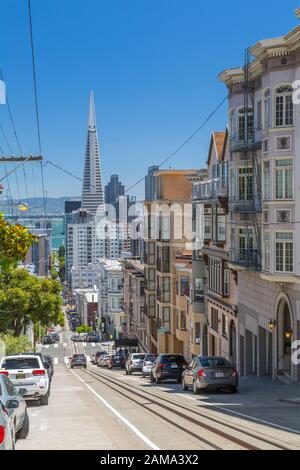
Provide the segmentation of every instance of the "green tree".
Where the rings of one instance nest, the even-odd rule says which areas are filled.
[[[41,322],[41,326],[49,326],[53,324],[57,324],[61,319],[61,308],[62,304],[61,291],[61,284],[57,281],[46,278],[38,278],[29,274],[26,269],[12,269],[3,276],[2,288],[0,291],[0,331],[13,330],[16,337],[20,336],[22,332],[31,322],[34,324]]]
[[[66,246],[62,245],[59,247],[58,256],[60,258],[64,258],[65,256],[65,247]]]
[[[28,229],[18,224],[14,225],[10,224],[4,220],[3,214],[0,213],[0,261],[1,273],[9,270],[11,266],[16,266],[19,261],[24,259],[26,254],[28,250],[32,244],[36,239],[36,237],[30,233]]]
[[[1,349],[0,353],[5,354],[18,354],[24,352],[32,351],[32,344],[29,340],[27,336],[23,335],[19,336],[20,337],[15,337],[13,331],[9,331],[5,334],[0,334],[0,349]]]
[[[76,328],[76,332],[81,333],[91,333],[93,331],[92,327],[91,327],[87,325],[82,325],[77,327]]]

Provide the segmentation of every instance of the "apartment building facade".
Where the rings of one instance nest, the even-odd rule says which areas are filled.
[[[194,177],[193,186],[193,199],[199,248],[194,251],[194,258],[200,258],[204,266],[204,275],[193,282],[200,288],[200,296],[204,291],[204,309],[206,313],[205,318],[202,317],[201,330],[201,345],[200,352],[204,355],[222,355],[238,366],[238,342],[237,271],[229,269],[229,236],[230,232],[229,225],[228,202],[228,167],[230,156],[228,149],[228,130],[224,132],[213,132],[211,137],[207,162],[208,168],[206,177],[202,174],[198,179]]]
[[[99,259],[99,273],[97,283],[97,287],[99,291],[98,318],[98,327],[101,332],[111,338],[118,339],[120,335],[123,335],[125,330],[125,316],[122,306],[123,284],[123,276],[122,267],[119,261],[115,259]]]
[[[123,309],[126,316],[126,323],[125,336],[128,338],[133,338],[137,339],[141,350],[148,352],[149,344],[149,335],[147,329],[147,318],[144,311],[144,305],[145,301],[144,296],[144,265],[139,259],[125,259],[121,261],[123,269]]]
[[[239,367],[241,375],[267,375],[287,381],[295,382],[300,380],[300,367],[292,360],[294,340],[300,340],[300,228],[299,224],[300,204],[299,180],[300,174],[300,164],[298,156],[300,151],[300,141],[298,133],[300,115],[293,101],[293,82],[300,79],[300,25],[283,36],[260,41],[251,47],[243,68],[227,69],[221,73],[220,78],[226,85],[229,93],[228,106],[230,163],[228,168],[229,182],[229,210],[230,232],[229,267],[237,271],[238,282],[239,350]]]
[[[156,200],[144,202],[144,229],[145,299],[145,313],[148,318],[148,328],[150,341],[149,350],[154,353],[172,352],[183,353],[183,343],[176,337],[176,268],[175,264],[176,256],[191,248],[192,214],[191,203],[192,183],[186,178],[195,174],[196,170],[160,170],[154,173],[156,180]]]

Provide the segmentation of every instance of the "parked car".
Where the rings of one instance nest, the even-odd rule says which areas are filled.
[[[164,380],[170,379],[175,380],[180,384],[183,370],[187,368],[188,364],[183,355],[179,354],[160,354],[157,359],[150,373],[150,381],[152,382],[156,381],[157,384],[161,383]]]
[[[55,342],[55,340],[51,335],[47,335],[41,338],[43,339],[41,340],[43,345],[47,345],[56,343]]]
[[[100,367],[106,367],[108,366],[108,362],[111,356],[111,354],[107,354],[99,357],[101,358],[98,361],[99,368]]]
[[[234,367],[230,365],[229,361],[223,357],[212,356],[208,357],[198,356],[193,359],[187,369],[182,373],[182,385],[183,391],[193,387],[194,393],[199,393],[200,390],[205,389],[210,389],[214,390],[223,389],[227,389],[234,393],[237,391],[238,385],[238,372]]]
[[[29,419],[26,402],[23,396],[26,392],[26,389],[21,389],[20,388],[18,392],[9,378],[5,375],[0,373],[0,399],[7,411],[7,413],[10,419],[12,429],[17,438],[21,439],[25,439],[27,437],[29,430]]]
[[[75,367],[84,367],[86,370],[87,366],[87,360],[84,354],[75,354],[71,357],[70,364],[71,369]]]
[[[108,363],[108,369],[113,369],[111,368],[119,367],[123,369],[125,368],[126,361],[124,356],[120,355],[113,355],[109,358]]]
[[[144,353],[131,353],[128,360],[127,360],[125,368],[126,368],[126,374],[130,375],[134,372],[142,372],[143,364],[146,354]]]
[[[1,373],[9,377],[13,384],[18,390],[22,389],[26,389],[26,393],[24,393],[24,399],[36,399],[40,400],[41,405],[48,405],[48,401],[50,390],[50,378],[39,354],[21,354],[19,355],[11,355],[2,357],[0,361],[0,369]]]
[[[0,450],[13,450],[15,447],[15,439],[9,416],[7,411],[0,399]]]
[[[158,355],[156,354],[147,354],[145,357],[143,364],[142,371],[143,378],[149,375],[150,375],[152,369],[157,359]]]
[[[60,341],[60,337],[58,333],[56,332],[51,332],[50,335],[55,341],[55,342],[59,342]]]
[[[87,334],[85,340],[85,341],[90,342],[98,343],[100,340],[98,335],[94,334]]]
[[[92,359],[91,360],[92,364],[97,365],[98,365],[98,359],[102,356],[106,355],[107,353],[104,351],[97,351],[96,353],[92,355]]]
[[[26,353],[23,353],[23,355],[32,355],[39,356],[41,359],[50,379],[51,380],[54,373],[54,367],[53,360],[52,356],[43,354],[38,352],[30,352]]]
[[[54,374],[54,365],[52,356],[48,355],[43,355],[43,363],[48,372],[48,374],[51,381]]]

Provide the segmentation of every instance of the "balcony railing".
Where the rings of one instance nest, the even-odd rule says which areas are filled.
[[[229,258],[231,263],[247,268],[258,271],[261,270],[261,254],[259,250],[257,249],[251,249],[239,250],[231,249],[229,252]]]
[[[211,179],[193,183],[192,196],[193,200],[201,200],[205,201],[226,198],[228,194],[228,181],[227,177],[224,176]]]
[[[234,196],[230,196],[229,201],[230,206],[230,210],[233,212],[244,213],[258,213],[262,212],[260,195],[258,194],[254,194],[246,198],[244,198],[238,195]]]
[[[254,132],[254,130],[250,130],[247,137],[243,137],[239,134],[235,134],[229,137],[229,147],[231,151],[238,151],[248,149],[257,149],[261,147],[262,140],[262,136],[261,132]]]

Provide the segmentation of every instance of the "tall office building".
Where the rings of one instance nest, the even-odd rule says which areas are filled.
[[[100,156],[98,138],[96,124],[96,117],[95,112],[93,92],[91,90],[90,94],[88,128],[85,161],[83,182],[82,191],[82,208],[88,210],[91,214],[95,215],[97,211],[102,208],[104,203],[102,182],[100,162]]]
[[[156,181],[157,177],[153,175],[155,171],[159,170],[159,166],[150,166],[148,169],[148,173],[145,178],[145,200],[147,201],[151,201],[155,199],[156,187]]]
[[[113,174],[115,175],[111,175],[110,180],[105,187],[105,203],[112,204],[114,204],[117,200],[119,196],[124,195],[125,190],[123,185],[119,179],[119,175]]]

